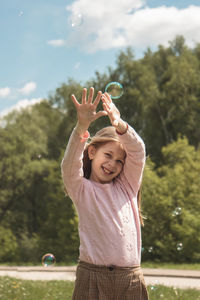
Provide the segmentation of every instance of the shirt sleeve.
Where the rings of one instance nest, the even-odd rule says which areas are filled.
[[[78,199],[78,195],[83,185],[83,179],[84,181],[83,172],[83,164],[82,160],[83,156],[83,152],[88,138],[89,138],[89,132],[87,131],[83,137],[80,137],[75,128],[74,129],[71,135],[63,158],[61,164],[61,172],[64,185],[70,198],[74,200]]]
[[[146,158],[145,145],[142,139],[130,125],[128,125],[128,129],[125,134],[119,136],[120,141],[123,145],[126,153],[126,157],[124,167],[121,176],[122,181],[123,179],[127,181],[134,194],[137,195],[139,189],[142,181],[142,177]]]

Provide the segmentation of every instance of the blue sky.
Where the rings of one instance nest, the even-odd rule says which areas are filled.
[[[40,101],[45,98],[63,83],[72,78],[83,84],[88,80],[94,77],[97,70],[101,73],[107,70],[108,66],[115,66],[117,54],[128,46],[133,47],[137,59],[142,56],[147,47],[155,49],[158,44],[168,45],[168,42],[174,38],[176,34],[182,34],[185,38],[187,44],[191,47],[200,42],[200,0],[113,0],[33,0],[7,0],[0,3],[0,40],[1,44],[0,57],[0,117],[14,108],[24,107]]]

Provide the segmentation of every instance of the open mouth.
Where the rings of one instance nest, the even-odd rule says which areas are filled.
[[[113,172],[102,166],[102,171],[103,169],[104,174],[109,175],[113,174],[115,172]]]

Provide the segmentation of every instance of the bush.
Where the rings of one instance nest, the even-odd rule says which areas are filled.
[[[11,230],[0,226],[0,262],[11,261],[13,261],[15,257],[17,248],[17,244],[16,239],[14,235]]]

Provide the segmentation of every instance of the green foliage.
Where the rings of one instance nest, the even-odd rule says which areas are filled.
[[[120,54],[117,68],[111,74],[110,78],[120,81],[125,86],[125,92],[123,97],[116,103],[125,119],[134,126],[144,139],[147,147],[147,151],[157,165],[162,163],[161,148],[178,139],[178,135],[187,136],[189,142],[196,147],[199,145],[200,127],[200,121],[199,117],[200,111],[200,72],[199,57],[190,49],[185,46],[183,38],[177,37],[171,44],[170,48],[159,47],[158,51],[152,53],[149,48],[141,60],[135,60],[133,55],[129,51]]]
[[[64,189],[62,185],[60,172],[60,168],[58,169],[56,168],[49,176],[46,180],[47,182],[46,191],[46,195],[43,195],[43,200],[46,204],[45,213],[43,220],[43,224],[40,233],[40,240],[39,244],[40,252],[41,257],[45,253],[50,252],[54,254],[56,258],[57,262],[63,261],[68,262],[72,259],[76,260],[78,257],[79,240],[78,233],[78,219],[73,205],[71,199],[70,199],[64,195]]]
[[[52,251],[56,257],[57,261],[64,259],[66,261],[73,256],[77,256],[78,249],[77,218],[73,207],[71,201],[67,200],[64,194],[60,171],[61,153],[63,154],[62,150],[59,146],[59,133],[63,120],[63,114],[57,109],[50,106],[46,101],[29,110],[25,110],[20,113],[13,113],[6,118],[6,126],[0,129],[0,141],[2,146],[0,150],[1,159],[0,164],[0,186],[1,190],[0,197],[0,221],[3,227],[9,227],[17,243],[17,247],[13,244],[13,251],[15,251],[15,261],[18,262],[39,262],[44,254]],[[6,258],[3,253],[0,259]],[[6,260],[11,260],[7,254]]]
[[[199,212],[200,210],[200,195],[199,190],[200,182],[199,178],[200,170],[200,151],[195,151],[194,147],[189,145],[186,138],[180,138],[162,149],[163,157],[165,163],[159,168],[155,169],[154,165],[149,161],[145,170],[143,188],[143,203],[144,210],[147,215],[147,219],[143,231],[143,244],[144,250],[143,255],[143,259],[151,259],[159,261],[189,262],[196,261],[200,259],[199,253],[200,241],[198,233],[198,228],[200,228]],[[175,213],[177,208],[181,208],[178,214]],[[181,242],[181,248],[178,246]]]
[[[17,244],[16,239],[11,230],[9,229],[3,228],[1,225],[0,227],[0,262],[7,261],[12,261],[14,258],[17,247]]]
[[[38,235],[35,233],[34,232],[30,238],[28,234],[29,233],[22,233],[19,240],[18,241],[18,247],[16,252],[15,250],[15,257],[14,261],[20,263],[21,261],[26,262],[38,263],[40,257],[39,255],[40,253],[39,244],[38,244],[40,239]]]

